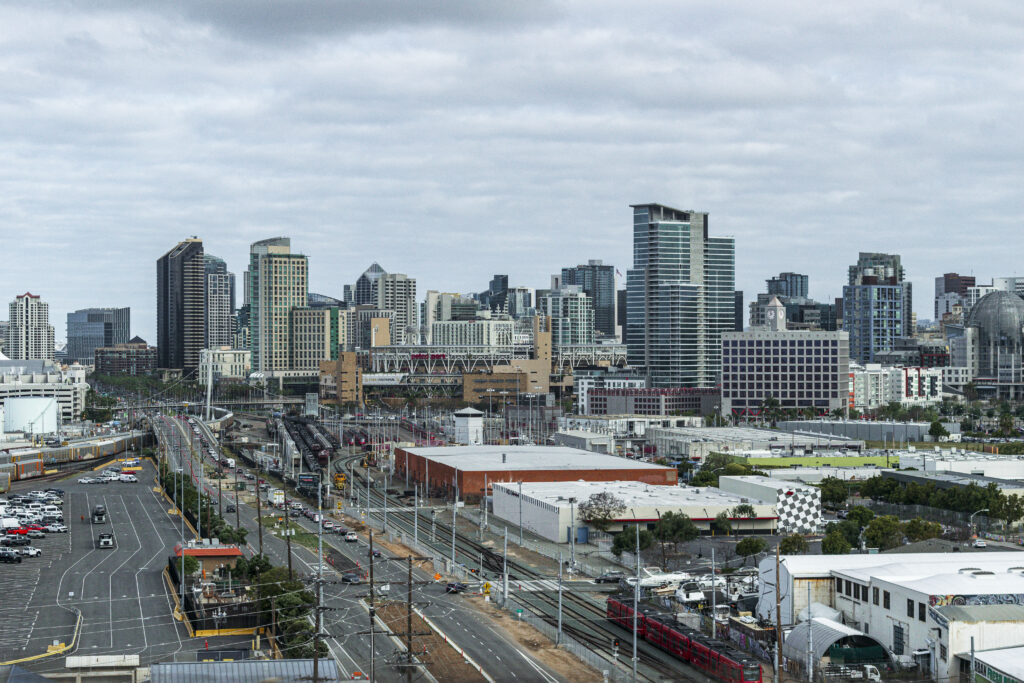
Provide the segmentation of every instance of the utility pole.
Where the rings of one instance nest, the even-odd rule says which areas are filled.
[[[509,588],[507,552],[508,540],[508,532],[507,525],[504,529],[504,540],[503,563],[503,600],[506,606],[508,605],[508,592]]]
[[[716,624],[717,614],[717,594],[715,564],[715,549],[712,545],[711,552],[712,570],[711,574],[712,584],[712,608],[711,637],[715,639],[717,632]]]
[[[637,617],[639,609],[640,577],[640,556],[639,533],[639,525],[637,522],[635,529],[636,570],[634,590],[633,618],[632,639],[633,652],[632,657],[632,679],[633,683],[637,680],[638,653],[637,646]]]
[[[782,642],[781,605],[781,586],[780,563],[780,546],[776,545],[775,581],[776,603],[776,661],[777,671],[775,683],[782,683],[783,667]]]
[[[412,683],[412,638],[413,634],[412,629],[412,614],[413,604],[412,599],[413,591],[412,568],[412,556],[407,556],[407,612],[406,635],[406,647],[407,651],[406,660],[406,679],[407,683]]]
[[[222,478],[218,476],[218,514],[223,520],[223,507],[222,484]]]
[[[522,496],[522,481],[518,481],[518,486],[519,512],[519,542],[520,546],[523,546],[524,539],[523,536],[523,526],[522,509],[523,505]]]
[[[562,636],[562,553],[559,551],[559,562],[558,585],[558,614],[556,646],[560,645]]]
[[[259,549],[260,555],[263,555],[263,525],[261,509],[260,494],[258,483],[259,479],[257,476],[257,483],[255,487],[256,503],[257,509],[258,527]]]
[[[284,507],[285,521],[285,527],[287,551],[288,570],[289,580],[293,580],[292,554],[291,545],[290,518],[290,513],[287,495],[287,488],[285,487]]]
[[[322,539],[323,521],[322,499],[323,495],[323,467],[317,471],[317,509],[318,531],[318,557],[316,586],[317,584],[316,627],[316,632],[314,636],[313,683],[319,683],[319,646],[321,637],[322,621],[323,589],[323,543]]]
[[[374,567],[375,564],[373,554],[373,532],[372,527],[369,530],[369,599],[370,603],[369,607],[370,633],[370,681],[375,680],[374,630],[375,606]]]
[[[418,522],[419,494],[418,496],[419,489],[419,485],[417,482],[414,487],[414,545],[418,545]]]
[[[813,648],[813,617],[811,609],[811,595],[810,582],[807,582],[807,600],[808,622],[808,635],[807,658],[807,677],[808,683],[814,683]]]
[[[235,468],[234,479],[235,484],[234,489],[234,500],[236,519],[236,529],[241,529],[240,520],[239,504],[238,495],[238,468]]]

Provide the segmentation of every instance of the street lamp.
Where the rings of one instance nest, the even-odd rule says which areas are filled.
[[[985,508],[986,509],[981,509],[976,511],[971,514],[969,518],[969,523],[973,533],[975,529],[975,526],[973,522],[974,516],[980,513],[985,512],[989,512],[989,509]]]

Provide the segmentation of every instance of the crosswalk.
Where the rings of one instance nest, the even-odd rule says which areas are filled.
[[[558,580],[545,580],[541,579],[538,580],[510,581],[510,590],[516,590],[526,592],[533,592],[554,591],[558,590]]]

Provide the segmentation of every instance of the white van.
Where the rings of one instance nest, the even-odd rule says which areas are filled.
[[[62,515],[62,511],[59,507],[52,505],[44,505],[40,511],[40,514],[45,515]]]
[[[129,473],[121,474],[118,478],[120,482],[133,483],[138,481],[137,477],[133,474]]]

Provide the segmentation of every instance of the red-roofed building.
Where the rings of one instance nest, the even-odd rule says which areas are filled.
[[[235,545],[187,546],[183,547],[181,543],[177,543],[174,549],[175,557],[180,557],[183,551],[186,556],[195,557],[199,562],[199,567],[209,573],[226,566],[233,567],[238,558],[243,556],[241,550]]]

